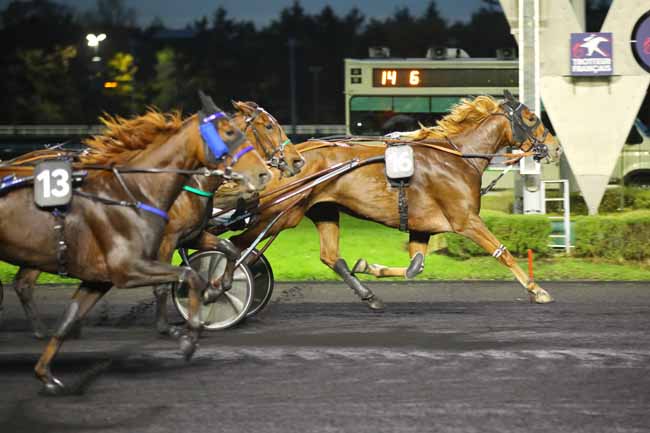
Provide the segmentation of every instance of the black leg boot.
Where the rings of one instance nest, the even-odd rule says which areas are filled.
[[[380,312],[384,310],[384,302],[378,297],[368,288],[363,285],[356,277],[352,275],[344,259],[338,259],[334,265],[334,269],[361,300],[365,302],[368,306],[368,307],[374,311]]]

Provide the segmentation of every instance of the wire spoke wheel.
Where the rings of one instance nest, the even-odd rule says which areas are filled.
[[[248,265],[254,280],[254,290],[252,303],[247,313],[247,317],[253,316],[260,311],[265,308],[271,299],[274,287],[274,278],[271,266],[268,260],[263,254],[259,254],[256,250],[253,254],[257,255],[257,259],[255,261]]]
[[[246,317],[253,300],[253,290],[254,282],[252,274],[246,265],[240,265],[235,270],[231,289],[223,293],[214,303],[200,306],[200,318],[206,330],[213,330],[226,329],[238,323]],[[189,265],[207,281],[213,281],[221,277],[225,270],[227,260],[223,253],[215,251],[205,251],[192,254],[189,258]],[[188,292],[185,287],[174,287],[172,294],[175,307],[185,320],[189,318],[188,310],[189,306]]]

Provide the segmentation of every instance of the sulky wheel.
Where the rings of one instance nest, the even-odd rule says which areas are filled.
[[[223,294],[213,303],[201,306],[200,315],[205,329],[212,330],[219,330],[228,328],[236,324],[245,318],[253,300],[253,275],[246,265],[241,265],[236,268],[231,289]],[[211,281],[221,276],[225,270],[226,258],[224,254],[217,251],[205,251],[192,254],[189,258],[189,265],[207,281]],[[188,295],[187,290],[183,285],[182,289],[175,286],[172,292],[174,304],[183,318],[188,320]]]
[[[270,300],[273,292],[274,284],[274,278],[271,266],[267,258],[254,249],[248,265],[254,279],[254,287],[253,300],[246,317],[252,316],[266,307]]]

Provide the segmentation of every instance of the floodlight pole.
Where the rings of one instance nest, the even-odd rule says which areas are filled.
[[[297,45],[297,40],[294,38],[289,38],[288,42],[289,52],[290,85],[290,102],[292,134],[296,134],[297,124],[297,110],[296,87],[296,74],[295,67],[296,69],[295,54],[295,49]]]

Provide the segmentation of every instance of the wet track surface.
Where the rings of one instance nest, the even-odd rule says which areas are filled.
[[[67,341],[52,368],[68,385],[79,385],[80,394],[54,398],[42,397],[31,369],[45,343],[33,340],[13,292],[6,286],[4,320],[0,328],[0,432],[108,431],[113,432],[335,432],[420,432],[424,431],[467,432],[650,432],[650,283],[546,283],[558,302],[543,306],[527,304],[521,289],[511,282],[482,283],[408,283],[373,285],[388,303],[384,314],[370,313],[338,284],[281,284],[271,305],[258,317],[228,331],[205,334],[195,358],[188,364],[181,359],[175,342],[155,335],[150,291],[143,289],[110,293],[89,318],[80,340]],[[37,299],[49,324],[54,323],[72,289],[45,287],[37,291]]]

